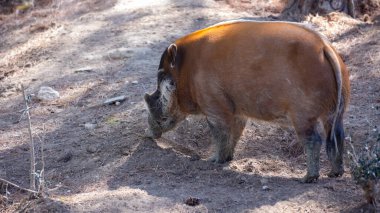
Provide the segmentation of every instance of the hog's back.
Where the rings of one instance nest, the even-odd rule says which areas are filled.
[[[249,22],[238,23],[215,26],[189,35],[177,41],[179,45],[186,46],[186,59],[181,72],[188,77],[193,97],[203,113],[234,113],[265,120],[271,120],[281,118],[293,114],[311,113],[317,116],[326,113],[333,108],[336,98],[336,84],[333,70],[329,62],[325,57],[323,49],[326,43],[320,35],[307,28],[294,24],[285,23]]]

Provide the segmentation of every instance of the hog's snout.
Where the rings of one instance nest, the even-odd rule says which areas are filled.
[[[152,130],[151,128],[147,128],[146,130],[145,128],[145,136],[150,138],[157,139],[161,137],[162,136],[162,132],[156,132],[152,131]]]
[[[149,128],[145,130],[145,134],[146,136],[151,138],[156,139],[160,138],[162,134],[162,129],[160,125],[153,119],[151,114],[149,114],[148,120]]]

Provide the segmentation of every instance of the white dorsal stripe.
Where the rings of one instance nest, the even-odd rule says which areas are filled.
[[[330,44],[330,43],[326,36],[315,30],[315,29],[311,24],[294,22],[284,21],[264,21],[256,20],[253,18],[241,18],[237,19],[234,19],[217,23],[206,28],[211,28],[220,26],[238,23],[252,22],[259,23],[284,23],[298,26],[304,28],[304,29],[316,34],[327,43]]]

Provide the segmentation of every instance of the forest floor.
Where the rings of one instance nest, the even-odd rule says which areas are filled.
[[[204,160],[212,154],[213,147],[210,141],[209,131],[204,118],[191,116],[176,129],[155,140],[143,138],[144,130],[147,126],[147,112],[142,98],[144,93],[154,91],[156,84],[156,74],[162,51],[176,39],[191,32],[221,21],[243,17],[253,17],[259,20],[270,20],[269,15],[278,16],[279,8],[270,4],[275,1],[263,1],[249,8],[221,1],[151,0],[118,0],[106,1],[96,0],[64,1],[52,0],[20,15],[6,14],[0,16],[0,177],[25,187],[29,185],[29,143],[28,124],[25,116],[20,120],[24,106],[20,85],[24,84],[27,94],[31,94],[31,121],[37,153],[37,169],[41,169],[41,144],[43,144],[46,188],[46,199],[26,200],[26,193],[9,186],[7,195],[1,193],[0,212],[277,212],[349,212],[370,211],[366,205],[361,188],[356,186],[349,173],[348,157],[345,158],[346,172],[342,177],[334,179],[326,177],[329,165],[323,148],[321,156],[321,177],[317,183],[303,185],[298,181],[305,173],[306,166],[304,153],[294,153],[295,135],[293,130],[258,121],[249,122],[236,148],[234,160],[228,164],[215,164]],[[358,149],[374,139],[380,128],[380,26],[378,22],[364,22],[339,13],[333,13],[327,16],[310,16],[304,21],[329,38],[342,56],[350,71],[352,99],[344,121],[347,135]],[[38,101],[34,96],[42,85],[51,87],[60,92],[60,99],[55,101]],[[121,95],[126,96],[126,100],[118,105],[99,106],[104,100]],[[195,206],[185,204],[189,198],[199,199]]]

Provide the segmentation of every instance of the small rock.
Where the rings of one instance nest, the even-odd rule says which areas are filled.
[[[205,18],[203,17],[199,17],[201,18],[197,18],[196,21],[200,22],[205,21]]]
[[[98,151],[98,147],[94,145],[89,145],[88,147],[87,145],[86,151],[91,154],[97,152]]]
[[[132,81],[132,84],[136,84],[135,85],[139,83],[136,79],[135,81]]]
[[[253,167],[252,162],[250,162],[243,167],[243,171],[249,172],[253,172]]]
[[[119,48],[117,49],[116,49],[108,51],[106,56],[111,59],[116,60],[127,58],[131,57],[133,54],[133,50],[128,48]]]
[[[185,204],[191,206],[196,206],[200,204],[200,200],[201,199],[197,198],[190,197],[185,200]]]
[[[85,67],[87,68],[81,68],[74,71],[74,73],[89,73],[94,72],[94,69],[89,67]]]
[[[267,185],[263,185],[265,186],[262,186],[262,190],[267,191],[271,190],[270,189]]]
[[[121,104],[119,103],[123,101],[126,100],[127,97],[123,95],[121,96],[119,96],[108,99],[102,103],[105,105],[115,104],[115,106],[118,101],[119,105],[118,103],[119,106]]]
[[[195,154],[194,154],[190,156],[190,161],[197,161],[201,159],[199,155]]]
[[[129,148],[125,148],[121,150],[121,154],[125,156],[131,155],[130,154],[131,152]]]
[[[60,98],[60,96],[59,92],[50,87],[44,86],[42,86],[38,92],[37,97],[39,99],[43,101],[51,101],[56,100]]]
[[[239,184],[244,184],[245,183],[247,179],[243,176],[239,178],[238,183]]]
[[[116,104],[114,105],[119,106],[120,104],[120,102],[118,101],[114,103]]]
[[[97,55],[91,54],[87,54],[89,55],[84,55],[84,59],[87,60],[98,60],[102,59],[103,56],[99,54]]]
[[[253,172],[253,168],[251,167],[247,167],[246,170],[248,172]]]
[[[87,129],[92,130],[96,128],[96,124],[90,123],[85,123],[84,127]]]
[[[268,179],[264,178],[263,177],[260,181],[262,185],[266,185],[268,183]]]
[[[363,17],[363,21],[366,22],[370,23],[371,22],[371,18],[370,17],[368,14],[364,14]]]
[[[58,159],[58,162],[63,162],[65,163],[71,160],[73,156],[72,152],[68,152],[66,153]]]
[[[332,191],[336,191],[334,187],[335,186],[328,185],[326,186],[324,186],[322,187]]]

